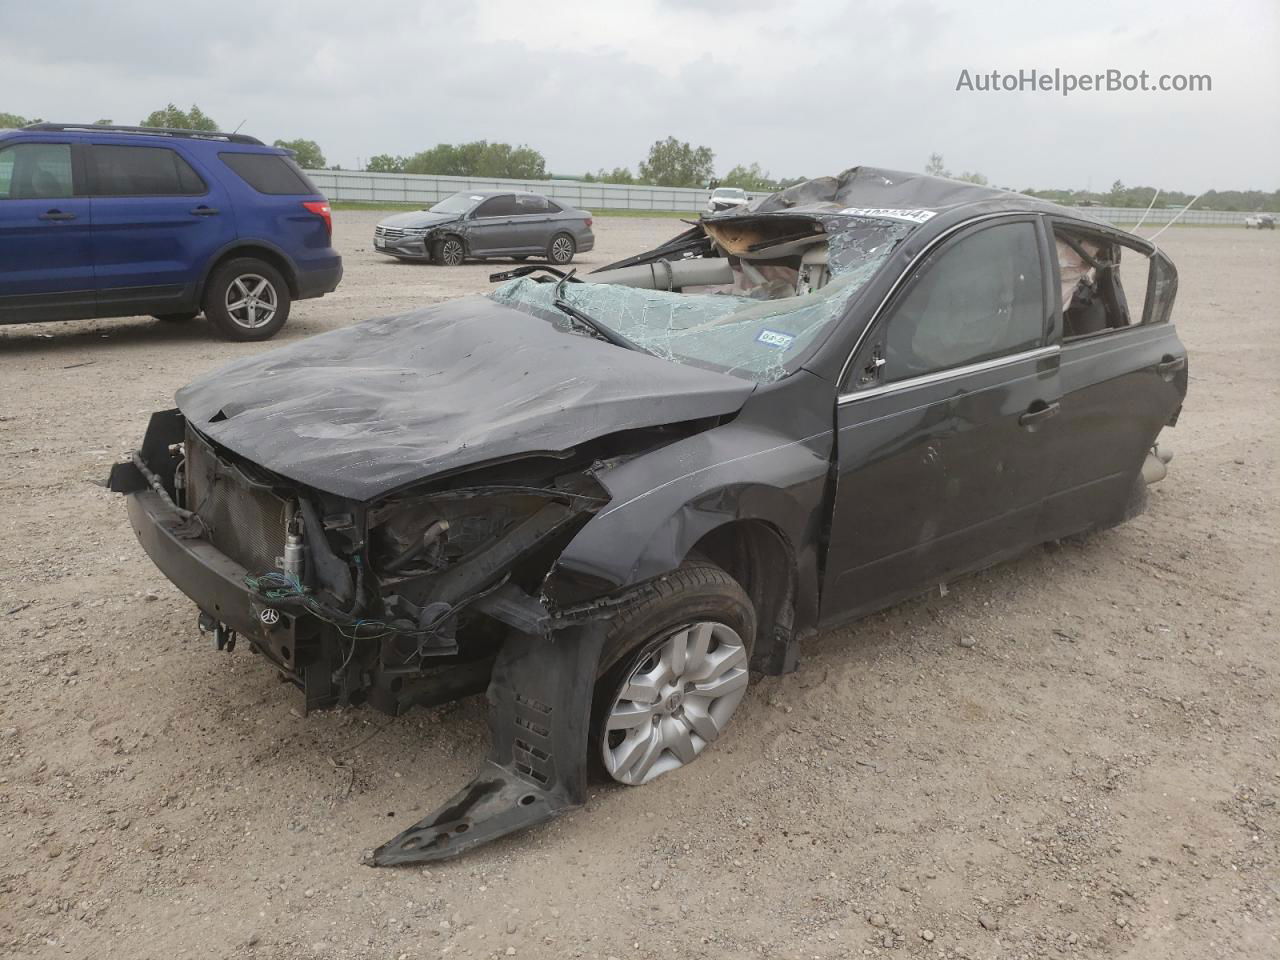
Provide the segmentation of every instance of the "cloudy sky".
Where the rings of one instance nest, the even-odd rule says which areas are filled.
[[[1108,187],[1114,179],[1181,190],[1280,188],[1280,4],[1275,0],[1237,2],[1093,0],[1041,5],[913,0],[852,3],[829,0],[594,0],[445,2],[362,0],[217,0],[211,3],[0,0],[0,111],[54,119],[135,122],[164,103],[197,104],[221,123],[269,139],[303,137],[318,141],[330,162],[349,167],[375,153],[411,153],[440,142],[488,139],[530,144],[558,175],[639,162],[655,139],[671,135],[713,148],[719,172],[754,160],[777,176],[820,175],[858,164],[916,170],[937,150],[954,172],[979,171],[1003,187]],[[957,92],[961,73],[1039,71],[1209,74],[1211,93]]]

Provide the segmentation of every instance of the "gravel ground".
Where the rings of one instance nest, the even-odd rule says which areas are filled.
[[[244,648],[228,657],[196,634],[194,608],[154,570],[127,527],[122,501],[94,484],[142,436],[148,415],[197,373],[268,347],[217,342],[203,325],[133,320],[0,328],[0,955],[16,957],[334,957],[834,958],[851,956],[1223,958],[1280,956],[1278,624],[1280,500],[1277,480],[1280,235],[1182,227],[1163,236],[1183,275],[1175,317],[1191,353],[1191,395],[1171,442],[1178,454],[1144,517],[1086,542],[1043,550],[809,643],[798,673],[755,682],[729,735],[695,765],[641,789],[598,786],[585,810],[432,869],[366,869],[358,856],[438,804],[471,776],[487,745],[480,698],[391,721],[362,709],[299,717],[297,695]],[[334,219],[348,274],[337,294],[298,305],[278,344],[486,286],[487,264],[451,270],[389,262],[368,249],[375,213],[341,213]],[[601,219],[589,268],[678,232],[674,220]]]

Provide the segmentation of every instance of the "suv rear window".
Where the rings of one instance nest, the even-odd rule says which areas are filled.
[[[188,196],[201,195],[207,192],[207,186],[193,168],[174,150],[158,147],[93,145],[91,154],[96,196]]]
[[[314,195],[320,193],[293,160],[284,156],[269,154],[223,152],[219,154],[222,161],[255,190],[266,195]]]

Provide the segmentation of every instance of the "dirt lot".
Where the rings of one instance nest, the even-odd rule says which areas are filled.
[[[797,674],[757,681],[725,740],[693,766],[642,789],[599,787],[585,810],[431,870],[364,868],[359,855],[444,800],[471,775],[487,745],[480,699],[392,721],[364,710],[298,716],[299,697],[244,648],[228,657],[196,634],[194,608],[160,576],[131,536],[121,500],[93,483],[142,436],[148,415],[194,375],[267,347],[216,342],[204,327],[139,320],[0,328],[0,955],[19,957],[336,957],[834,958],[851,956],[1220,958],[1280,956],[1280,694],[1276,612],[1280,599],[1280,375],[1280,234],[1180,227],[1163,236],[1183,278],[1175,318],[1192,355],[1189,403],[1171,441],[1178,454],[1144,518],[1084,543],[1044,550],[811,643]],[[369,252],[373,212],[336,217],[348,275],[336,295],[299,305],[278,344],[486,286],[487,265],[450,270],[393,263]],[[590,267],[677,232],[675,220],[601,219]]]

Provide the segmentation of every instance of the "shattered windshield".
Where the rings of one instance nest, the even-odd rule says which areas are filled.
[[[697,264],[723,270],[723,282],[684,286],[682,292],[623,285],[621,281],[563,284],[561,293],[568,304],[650,353],[668,360],[713,369],[758,382],[770,382],[787,376],[820,336],[842,315],[845,307],[879,268],[910,225],[826,217],[827,234],[817,226],[805,253],[769,261],[715,258],[674,261],[669,266],[677,270]],[[489,294],[492,299],[548,321],[567,331],[576,327],[554,304],[557,285],[527,276],[508,281]]]

